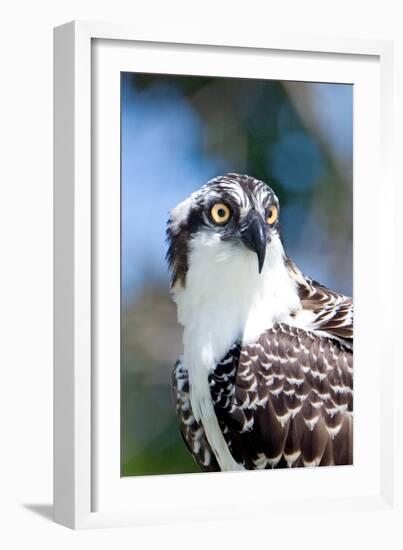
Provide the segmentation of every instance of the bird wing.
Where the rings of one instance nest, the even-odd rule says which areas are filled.
[[[203,425],[195,420],[191,407],[190,401],[188,372],[183,365],[180,358],[173,368],[171,381],[173,397],[175,405],[177,417],[179,421],[181,434],[188,448],[196,462],[203,471],[219,471],[220,469],[206,437]]]
[[[340,339],[351,348],[353,344],[353,302],[351,298],[331,290],[317,282],[304,275],[289,258],[287,262],[289,273],[296,283],[303,311],[310,311],[313,315],[308,326],[310,330],[326,333],[329,337]]]
[[[275,467],[348,464],[352,464],[352,427],[353,393],[352,351],[337,340],[284,324],[278,324],[263,333],[256,343],[242,347],[234,346],[211,374],[209,382],[216,414],[222,431],[234,459],[248,469],[257,469]]]

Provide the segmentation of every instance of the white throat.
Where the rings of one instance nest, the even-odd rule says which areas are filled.
[[[184,349],[183,362],[189,373],[191,406],[196,419],[202,421],[208,439],[222,470],[243,468],[233,460],[220,429],[215,415],[208,384],[208,375],[237,340],[245,344],[256,341],[261,334],[277,321],[290,321],[290,313],[299,309],[300,303],[295,282],[290,276],[284,261],[284,252],[279,238],[275,237],[268,247],[262,274],[258,274],[257,255],[243,247],[224,242],[216,235],[201,235],[192,240],[185,288],[174,288],[174,298],[177,304],[179,321],[184,327]]]

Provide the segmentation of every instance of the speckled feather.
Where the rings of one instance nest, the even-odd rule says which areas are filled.
[[[334,338],[340,338],[348,347],[352,347],[353,337],[353,302],[351,298],[331,290],[317,282],[304,275],[290,259],[287,259],[287,266],[291,277],[296,281],[302,309],[313,312],[314,317],[310,324],[311,330],[319,330],[328,334]]]
[[[353,351],[339,340],[284,324],[278,324],[263,333],[256,343],[242,347],[236,343],[218,364],[209,377],[210,390],[219,424],[234,459],[248,469],[351,464],[353,439],[352,419],[353,407]],[[194,458],[203,470],[215,471],[219,468],[205,436],[202,425],[195,421],[190,408],[189,389],[186,369],[178,361],[173,374],[176,407],[182,434]],[[342,306],[349,303],[331,291],[327,308]],[[352,321],[349,326],[343,321],[343,333],[335,326],[337,336],[352,334]],[[327,289],[320,287],[312,292],[313,297],[321,296],[323,306]],[[329,331],[328,316],[323,316],[325,327]],[[319,310],[317,325],[320,330],[320,315]],[[338,318],[335,312],[332,319]]]
[[[175,404],[177,417],[179,421],[181,434],[189,450],[202,471],[219,471],[219,467],[206,438],[205,432],[201,423],[196,421],[191,408],[189,392],[189,380],[188,373],[179,359],[172,372],[172,393]]]

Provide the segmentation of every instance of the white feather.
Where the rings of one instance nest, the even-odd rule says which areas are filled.
[[[180,225],[188,216],[191,208],[198,193],[194,193],[180,203],[170,211],[170,225],[171,229],[175,232],[177,231]]]
[[[215,414],[208,382],[208,375],[225,355],[234,342],[239,340],[244,344],[252,343],[276,322],[294,323],[290,314],[301,308],[295,281],[290,277],[284,261],[284,251],[280,240],[276,235],[269,244],[262,273],[258,273],[257,255],[240,245],[222,241],[217,233],[203,232],[192,239],[189,254],[189,267],[184,288],[177,287],[173,292],[178,309],[178,320],[184,327],[184,364],[189,373],[191,406],[196,419],[202,421],[207,437],[222,470],[244,469],[233,458],[224,439]]]

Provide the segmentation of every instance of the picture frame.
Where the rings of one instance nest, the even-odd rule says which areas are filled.
[[[54,29],[54,244],[55,248],[54,273],[54,521],[74,529],[98,527],[230,519],[280,513],[297,514],[302,502],[308,502],[311,514],[326,510],[386,511],[394,513],[397,495],[395,446],[399,412],[391,390],[398,365],[395,344],[380,348],[390,335],[390,327],[375,325],[370,320],[392,310],[387,289],[397,285],[397,270],[389,269],[383,259],[396,256],[392,214],[395,208],[395,186],[393,168],[393,44],[387,41],[273,34],[266,37],[211,36],[206,30],[200,37],[188,36],[185,30],[162,36],[124,24],[73,22]],[[122,70],[187,74],[206,74],[354,83],[354,291],[357,310],[356,401],[354,467],[251,472],[120,478],[119,461],[119,371],[109,366],[118,361],[119,335],[112,327],[119,323],[119,246],[120,217],[119,185],[119,90],[116,78]],[[211,496],[214,489],[227,496],[228,504],[224,507]],[[257,502],[259,510],[246,511],[243,502]],[[382,178],[382,202],[376,192]],[[184,494],[198,495],[189,501],[180,498]],[[374,344],[369,351],[364,343],[370,340]],[[271,491],[259,490],[266,482]],[[375,223],[370,213],[377,211]],[[114,104],[110,112],[103,107]]]

